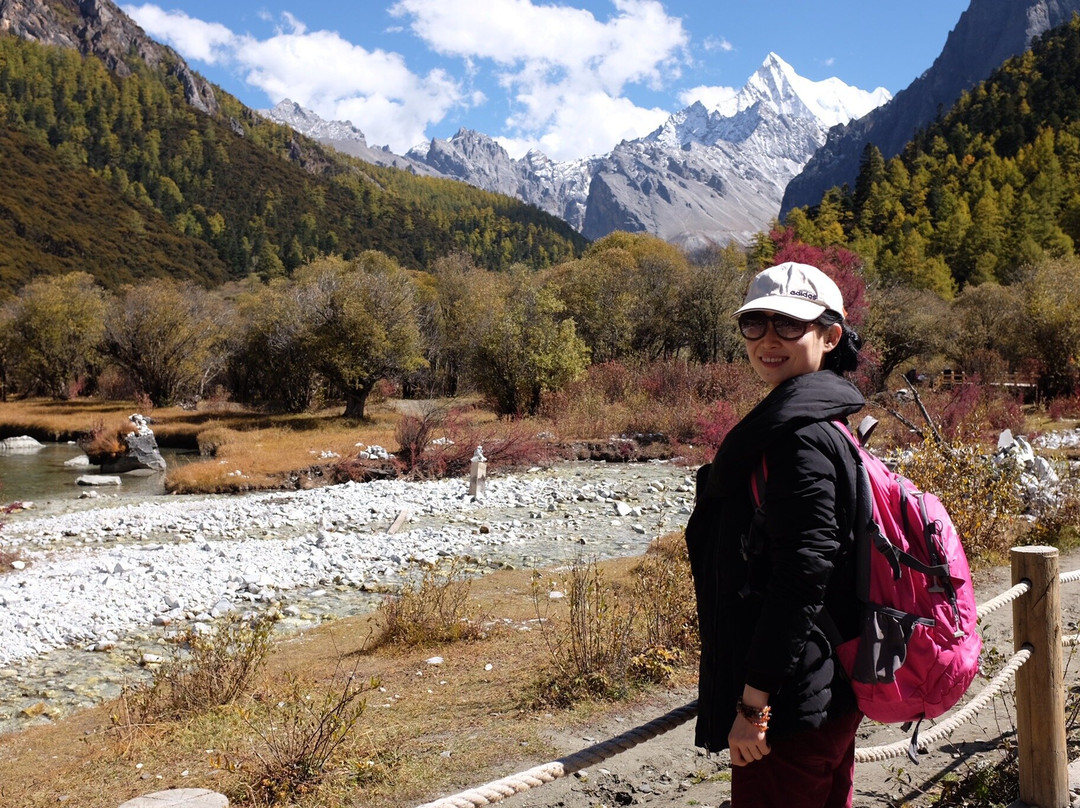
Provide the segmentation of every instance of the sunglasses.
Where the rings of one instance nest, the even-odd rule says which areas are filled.
[[[760,339],[765,336],[770,321],[776,334],[782,340],[792,341],[801,338],[814,321],[803,321],[779,314],[768,315],[763,312],[754,311],[741,314],[738,318],[738,328],[744,338],[751,341]]]

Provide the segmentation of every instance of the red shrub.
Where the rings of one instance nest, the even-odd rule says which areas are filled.
[[[778,228],[771,231],[769,236],[776,248],[772,259],[774,264],[792,261],[816,266],[834,280],[841,292],[847,310],[846,317],[853,326],[857,327],[863,323],[868,308],[865,283],[862,277],[863,260],[857,253],[839,246],[817,247],[797,240],[791,228]]]
[[[719,400],[701,414],[697,420],[698,433],[694,441],[695,444],[703,444],[713,448],[718,448],[724,438],[739,419],[734,406],[728,400]]]

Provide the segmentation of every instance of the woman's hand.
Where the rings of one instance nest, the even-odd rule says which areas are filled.
[[[728,736],[728,741],[732,766],[743,766],[753,761],[761,759],[771,751],[766,741],[766,731],[753,724],[740,714],[737,714],[734,724]]]
[[[732,766],[743,766],[753,761],[761,759],[771,751],[766,739],[766,729],[751,722],[742,713],[737,711],[735,721],[729,734],[728,741]],[[763,708],[768,704],[769,694],[764,691],[745,685],[742,700],[745,705],[754,708]]]

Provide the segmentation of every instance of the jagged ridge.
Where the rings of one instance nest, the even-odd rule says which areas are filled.
[[[517,197],[563,219],[589,238],[596,239],[617,229],[652,232],[662,238],[691,247],[713,242],[746,241],[776,217],[786,184],[824,141],[828,128],[888,100],[889,94],[882,87],[870,94],[834,79],[814,83],[801,77],[776,54],[771,53],[732,102],[711,111],[698,101],[673,115],[662,126],[642,139],[620,143],[609,155],[559,163],[536,151],[514,160],[492,137],[462,128],[453,137],[410,150],[404,157],[362,146],[373,155],[363,156],[346,143],[350,153],[385,164],[397,160],[489,190]],[[263,114],[336,147],[325,122],[306,109],[297,115],[296,104],[284,102]],[[347,123],[360,138],[364,135]]]

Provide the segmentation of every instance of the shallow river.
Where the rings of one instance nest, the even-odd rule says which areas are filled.
[[[83,487],[76,482],[79,476],[100,474],[96,466],[67,466],[65,462],[84,455],[77,445],[65,443],[47,443],[37,451],[21,453],[0,453],[0,503],[33,502],[38,516],[93,505],[85,502],[79,497],[93,493],[113,503],[143,500],[164,494],[164,473],[154,473],[143,475],[128,473],[122,476],[122,486]],[[195,454],[162,448],[162,455],[170,466],[185,462]]]

